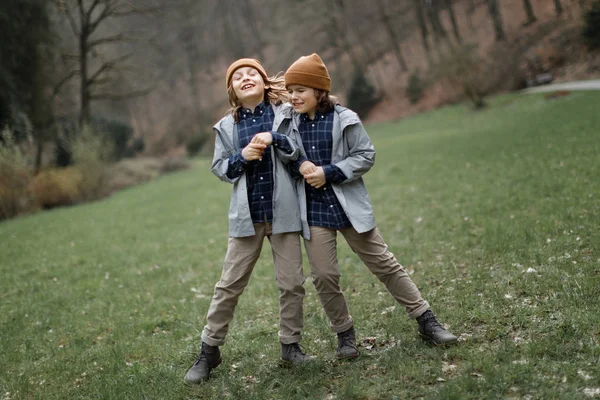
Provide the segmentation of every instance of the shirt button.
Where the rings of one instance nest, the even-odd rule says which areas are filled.
[[[256,122],[256,120],[254,119],[251,121]]]
[[[261,199],[264,199],[264,196],[261,196]]]
[[[322,189],[325,191],[328,189],[326,188]]]
[[[310,125],[313,127],[316,125],[312,124]]]
[[[313,146],[312,145],[312,149],[315,149],[317,147]]]
[[[335,205],[330,205],[330,208],[333,208],[334,206]]]
[[[260,180],[263,180],[263,177],[260,177]]]

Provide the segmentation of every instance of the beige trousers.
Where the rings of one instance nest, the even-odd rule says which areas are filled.
[[[398,262],[387,246],[377,228],[361,234],[357,232],[353,227],[339,230],[351,248],[384,285],[398,303],[404,307],[411,318],[415,318],[419,316],[429,308],[429,304],[422,298],[418,289],[403,267]],[[304,240],[307,255],[310,263],[312,279],[323,307],[329,319],[332,330],[337,333],[344,332],[353,326],[353,320],[349,313],[346,301],[339,283],[340,275],[339,265],[337,259],[337,230],[314,226],[310,226],[311,240]]]
[[[275,272],[275,280],[280,293],[279,297],[280,305],[279,313],[280,321],[279,339],[283,344],[298,343],[301,339],[301,333],[303,326],[303,300],[305,293],[303,285],[305,280],[302,267],[302,256],[299,232],[278,234],[272,234],[272,227],[271,223],[254,224],[256,235],[249,237],[229,238],[227,251],[220,280],[215,284],[215,291],[207,315],[207,323],[202,333],[202,341],[212,346],[219,346],[224,344],[229,325],[233,318],[234,312],[239,297],[247,286],[254,267],[260,255],[265,236],[271,242]]]

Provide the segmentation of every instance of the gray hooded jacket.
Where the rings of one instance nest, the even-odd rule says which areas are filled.
[[[238,137],[237,126],[232,115],[227,115],[214,126],[214,131],[216,135],[214,155],[210,171],[222,180],[233,184],[229,210],[229,237],[245,237],[255,235],[249,207],[247,189],[247,179],[245,173],[238,177],[231,180],[227,175],[228,159],[241,150]],[[293,150],[289,155],[273,146],[271,154],[273,163],[274,191],[273,196],[273,215],[272,230],[273,234],[289,232],[299,232],[302,228],[300,218],[299,204],[295,192],[294,183],[288,170],[284,164],[297,160],[300,152],[295,143],[287,137]],[[288,136],[291,125],[291,108],[289,104],[285,104],[277,106],[272,105],[275,114],[272,130]]]
[[[336,105],[335,107],[332,136],[333,141],[331,163],[341,169],[347,179],[340,184],[332,184],[333,190],[353,227],[358,233],[364,233],[376,227],[372,205],[362,177],[375,163],[375,151],[372,143],[357,114],[349,109]],[[304,238],[310,239],[310,232],[307,217],[307,211],[305,186],[305,179],[296,179],[296,185],[300,208],[302,224],[302,233]],[[294,113],[293,127],[290,134],[305,156],[306,153],[298,129],[299,115]]]

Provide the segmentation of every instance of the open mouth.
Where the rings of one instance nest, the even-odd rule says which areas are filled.
[[[242,86],[241,89],[242,90],[246,90],[250,89],[254,87],[254,85],[250,84],[246,84]]]

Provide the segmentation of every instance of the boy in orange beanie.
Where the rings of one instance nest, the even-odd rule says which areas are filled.
[[[423,338],[440,346],[456,342],[457,338],[442,327],[421,295],[415,284],[388,248],[376,226],[371,203],[362,177],[375,163],[375,151],[369,137],[357,115],[349,109],[341,107],[330,98],[330,77],[326,66],[317,54],[298,58],[285,73],[285,83],[291,98],[298,137],[294,137],[304,154],[295,164],[300,178],[297,182],[305,247],[310,264],[313,281],[323,307],[330,321],[331,327],[338,337],[337,357],[343,359],[358,358],[353,320],[349,313],[346,301],[339,283],[340,274],[337,260],[336,237],[338,231],[342,234],[351,248],[386,287],[395,300],[405,308],[409,316],[418,320],[418,331]]]
[[[282,76],[269,77],[258,60],[246,58],[233,62],[226,72],[226,84],[231,108],[226,116],[213,127],[216,134],[214,155],[211,170],[218,178],[233,185],[229,211],[229,240],[221,277],[217,283],[207,316],[207,322],[202,333],[201,353],[183,378],[186,383],[198,384],[209,379],[211,371],[221,363],[219,346],[223,345],[239,298],[247,285],[254,266],[260,255],[264,239],[268,239],[271,244],[275,269],[275,280],[280,292],[280,326],[281,358],[284,363],[299,364],[310,359],[299,347],[303,325],[303,300],[305,292],[300,239],[301,224],[299,216],[299,208],[292,179],[284,163],[295,162],[300,152],[287,135],[291,125],[291,112]]]

